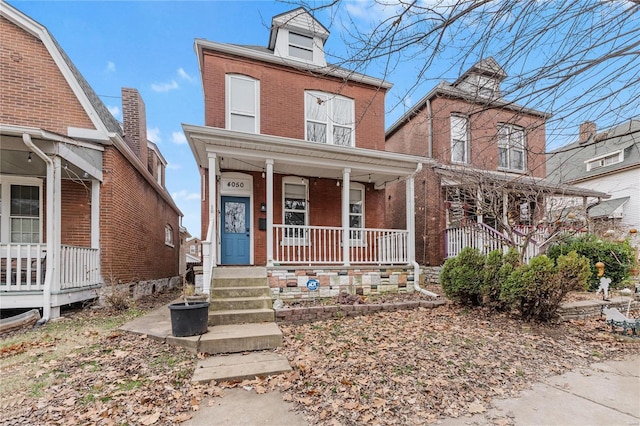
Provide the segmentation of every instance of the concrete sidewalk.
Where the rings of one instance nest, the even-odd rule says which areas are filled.
[[[548,378],[540,383],[536,383],[531,389],[523,391],[519,397],[507,399],[493,399],[491,408],[485,413],[467,417],[443,420],[438,424],[447,426],[510,424],[519,426],[532,425],[594,426],[599,425],[640,425],[640,355],[634,355],[622,361],[608,361]]]

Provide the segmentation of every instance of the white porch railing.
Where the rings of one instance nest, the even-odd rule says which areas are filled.
[[[44,290],[47,257],[46,252],[46,244],[0,244],[0,291],[7,292],[16,292],[39,291]],[[60,284],[52,282],[52,290],[80,289],[101,284],[99,249],[70,246],[60,246]]]
[[[44,286],[44,282],[46,267],[46,244],[0,244],[0,291],[41,291]]]
[[[343,231],[342,227],[300,226],[294,226],[274,224],[274,241],[276,245],[274,252],[274,264],[301,264],[314,265],[318,264],[337,265],[344,264],[344,258],[342,249]],[[350,233],[350,238],[349,262],[353,264],[408,264],[408,230],[399,230],[360,228],[351,228]]]
[[[85,287],[95,285],[101,283],[100,274],[100,262],[99,251],[98,249],[61,245],[60,262],[60,290]]]

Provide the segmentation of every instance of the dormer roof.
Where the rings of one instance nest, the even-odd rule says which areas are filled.
[[[268,49],[272,50],[276,56],[300,61],[320,66],[326,66],[326,61],[324,53],[324,45],[330,33],[327,29],[308,12],[304,8],[300,7],[291,11],[280,14],[273,17],[268,45]]]
[[[480,61],[475,64],[465,72],[453,83],[453,87],[483,98],[497,99],[501,97],[500,83],[508,76],[502,68],[491,56]]]

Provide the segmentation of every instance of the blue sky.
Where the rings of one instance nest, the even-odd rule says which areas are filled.
[[[202,91],[197,59],[193,49],[194,38],[202,38],[218,42],[267,46],[271,17],[297,7],[293,2],[244,1],[40,1],[8,0],[19,10],[46,26],[117,119],[122,120],[120,92],[122,87],[136,87],[146,103],[148,138],[157,144],[168,162],[166,181],[167,188],[184,214],[183,225],[195,236],[200,236],[200,179],[194,159],[182,133],[181,123],[204,125],[204,111]],[[507,74],[522,73],[539,65],[543,58],[552,56],[548,46],[529,46],[525,56],[518,56],[517,48],[507,52],[509,33],[503,32],[480,46],[483,51],[461,57],[455,43],[471,37],[483,25],[482,18],[475,21],[463,21],[452,33],[438,59],[416,83],[416,76],[423,64],[418,48],[399,57],[387,80],[395,85],[387,95],[387,127],[442,79],[451,81],[483,56],[493,56],[504,66],[504,61],[509,61]],[[634,81],[621,95],[612,96],[607,105],[598,105],[586,110],[591,115],[562,113],[571,109],[562,104],[576,104],[576,96],[584,95],[584,88],[610,71],[615,62],[596,67],[553,100],[531,97],[524,104],[556,115],[547,124],[547,147],[558,146],[573,140],[582,121],[598,114],[598,129],[617,124],[615,120],[640,115],[639,88],[640,56],[626,63],[627,73],[611,83],[612,87]],[[377,22],[395,14],[394,8],[383,8],[366,1],[345,1],[337,11],[323,10],[315,15],[331,32],[326,48],[329,62],[336,62],[348,55],[343,39],[355,26],[365,31]],[[356,71],[382,78],[385,62],[380,60]],[[621,114],[606,116],[606,111],[625,102],[629,104]],[[562,35],[554,33],[547,36],[548,45],[560,44]],[[622,0],[611,3],[610,9],[629,7],[629,3]],[[638,29],[631,29],[630,38],[640,37]],[[423,5],[437,0],[421,0]]]

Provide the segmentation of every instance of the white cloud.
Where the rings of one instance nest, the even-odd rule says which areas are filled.
[[[182,78],[190,82],[194,82],[194,77],[190,76],[182,67],[178,69],[178,75]]]
[[[177,201],[179,200],[192,201],[196,200],[198,201],[201,199],[199,191],[198,193],[194,192],[189,192],[188,190],[184,189],[179,191],[171,194],[173,199]]]
[[[107,64],[105,71],[108,72],[115,72],[116,70],[116,66],[114,62],[110,61],[108,61]]]
[[[171,141],[174,143],[179,145],[188,143],[187,142],[187,140],[183,132],[177,131],[173,131],[172,134]]]
[[[153,142],[154,143],[159,144],[162,140],[160,133],[161,133],[159,128],[155,127],[153,128],[147,128],[147,139]]]
[[[182,165],[181,164],[169,163],[166,165],[166,169],[171,170],[178,170],[182,169]]]
[[[174,80],[170,82],[157,84],[157,83],[152,84],[152,89],[156,92],[167,92],[171,90],[178,89],[179,87],[178,83]]]
[[[108,109],[111,113],[116,119],[121,119],[121,111],[119,107],[117,106],[107,106]]]

